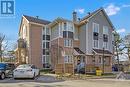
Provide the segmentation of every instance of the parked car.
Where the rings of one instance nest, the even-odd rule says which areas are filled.
[[[15,64],[11,63],[0,63],[0,78],[2,79],[6,79],[4,78],[10,76],[8,75],[13,75],[13,71],[15,68]]]
[[[24,65],[19,65],[13,72],[14,79],[19,78],[33,78],[33,79],[37,76],[38,76],[40,72],[38,68],[34,65],[30,64],[22,64]]]

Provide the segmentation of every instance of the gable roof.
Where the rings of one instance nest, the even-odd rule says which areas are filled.
[[[46,20],[40,19],[33,17],[25,15],[22,15],[30,22],[32,22],[42,24],[46,25],[47,24],[51,23],[51,22]]]
[[[69,21],[67,22],[72,22],[72,21],[61,17],[57,17],[56,19],[49,24],[49,26],[53,26],[54,25],[58,22],[63,21],[64,22]]]
[[[115,29],[111,21],[105,11],[104,8],[100,7],[102,8],[100,8],[95,11],[84,17],[80,20],[80,23],[84,21],[88,20],[97,14],[102,11],[104,15],[113,29]]]
[[[91,17],[99,11],[103,9],[101,8],[99,9],[98,9],[89,14],[81,19],[80,22],[86,20],[84,19],[89,19]]]

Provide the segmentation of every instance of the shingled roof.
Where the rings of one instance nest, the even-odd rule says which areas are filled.
[[[74,49],[77,53],[78,51],[78,54],[86,54],[77,47],[74,47]]]
[[[111,52],[107,50],[97,49],[93,49],[96,53],[101,54],[103,54],[104,51],[104,54],[113,54]]]
[[[28,15],[22,15],[30,22],[32,22],[42,24],[46,24],[44,25],[51,23],[51,22],[46,20],[35,18],[37,17],[26,16]]]

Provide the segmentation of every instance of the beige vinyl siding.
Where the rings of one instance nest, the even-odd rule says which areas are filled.
[[[86,24],[85,24],[80,27],[80,31],[79,36],[80,44],[79,48],[85,53],[86,53]]]

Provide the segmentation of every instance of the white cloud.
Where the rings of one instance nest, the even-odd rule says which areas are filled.
[[[105,9],[106,13],[110,16],[115,15],[120,11],[120,7],[116,6],[113,4],[109,4]]]
[[[84,14],[85,10],[86,9],[81,8],[80,9],[76,9],[75,11],[81,13],[79,14]]]
[[[130,4],[126,4],[128,5],[125,4],[121,6],[125,8],[127,7],[130,7]]]
[[[125,30],[127,29],[123,28],[116,31],[119,33],[123,33],[127,31]]]

